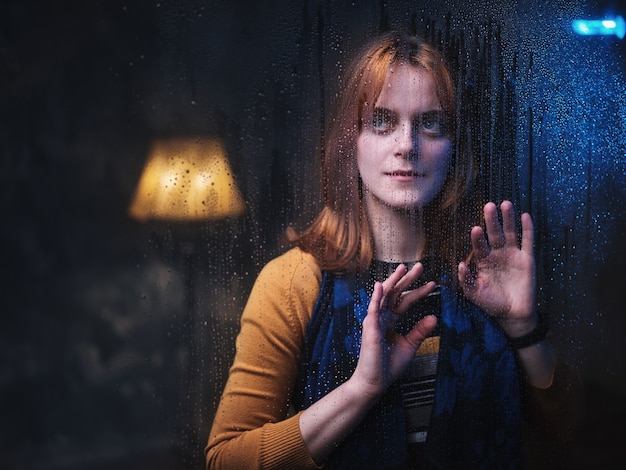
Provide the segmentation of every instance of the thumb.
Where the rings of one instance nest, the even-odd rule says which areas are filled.
[[[475,290],[475,280],[468,266],[465,262],[460,262],[458,266],[458,280],[465,295],[469,297],[472,295]]]
[[[437,319],[435,315],[427,315],[419,321],[405,337],[413,346],[416,351],[421,344],[428,336],[432,331],[435,327],[437,323]]]

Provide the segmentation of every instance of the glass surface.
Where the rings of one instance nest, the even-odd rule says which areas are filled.
[[[378,2],[270,1],[70,2],[66,8],[46,2],[12,0],[0,19],[0,142],[2,150],[3,323],[0,332],[0,468],[32,468],[197,468],[234,352],[239,317],[255,277],[266,262],[287,249],[285,229],[306,227],[320,208],[317,167],[326,124],[349,56],[367,39],[387,29],[419,32],[445,49],[465,96],[470,134],[478,150],[481,190],[487,200],[513,199],[519,211],[530,211],[535,221],[540,307],[550,315],[554,341],[565,360],[580,369],[586,388],[583,433],[572,457],[579,466],[615,463],[620,448],[615,433],[626,414],[625,315],[620,296],[626,286],[623,240],[626,228],[626,120],[625,43],[616,36],[579,36],[571,21],[626,14],[620,2],[468,0]],[[178,138],[219,139],[226,150],[229,171],[247,207],[243,215],[208,221],[136,221],[127,212],[154,141]]]

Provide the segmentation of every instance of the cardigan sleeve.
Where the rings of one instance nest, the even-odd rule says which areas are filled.
[[[241,328],[236,341],[236,355],[214,419],[205,452],[207,469],[302,468],[318,468],[312,459],[300,434],[298,414],[288,417],[288,410],[292,389],[296,379],[307,326],[321,286],[321,273],[312,256],[297,249],[292,249],[266,265],[257,278],[241,318]]]

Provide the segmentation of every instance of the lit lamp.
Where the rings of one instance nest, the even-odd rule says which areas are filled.
[[[203,358],[204,332],[201,320],[195,312],[194,277],[194,240],[196,231],[192,223],[230,218],[242,215],[245,209],[242,197],[236,185],[222,144],[218,139],[206,137],[176,138],[156,140],[153,144],[129,209],[130,216],[142,222],[150,220],[181,223],[179,234],[183,237],[180,245],[183,267],[187,320],[183,327],[183,341],[190,349],[181,391],[182,413],[177,413],[176,424],[181,430],[189,428],[190,424],[199,421],[193,426],[200,429],[203,413],[196,413],[203,405],[206,386],[204,376],[197,373]]]
[[[153,143],[149,158],[145,166],[136,190],[129,212],[132,217],[141,221],[152,219],[176,221],[198,221],[240,216],[245,209],[242,197],[235,183],[222,143],[214,138],[197,137],[195,138],[177,138],[157,140]]]
[[[621,39],[623,39],[626,35],[626,22],[622,16],[616,16],[618,17],[611,18],[588,20],[578,19],[572,21],[572,27],[575,33],[585,36],[610,35],[614,35]]]

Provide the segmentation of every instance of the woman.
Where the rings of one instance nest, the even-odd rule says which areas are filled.
[[[521,216],[522,236],[519,248],[513,206],[507,200],[500,205],[502,224],[495,203],[483,206],[485,229],[467,223],[476,213],[470,192],[474,169],[468,151],[457,134],[454,84],[439,52],[417,38],[389,35],[369,45],[354,64],[329,132],[323,165],[324,210],[310,227],[296,238],[297,246],[271,262],[260,272],[242,317],[236,356],[214,421],[206,450],[207,468],[426,468],[519,467],[523,465],[522,419],[541,429],[559,422],[565,410],[550,401],[561,392],[565,378],[535,310],[535,273],[532,218],[526,213]],[[463,246],[457,234],[469,231],[469,246]],[[458,262],[471,251],[471,258]]]

